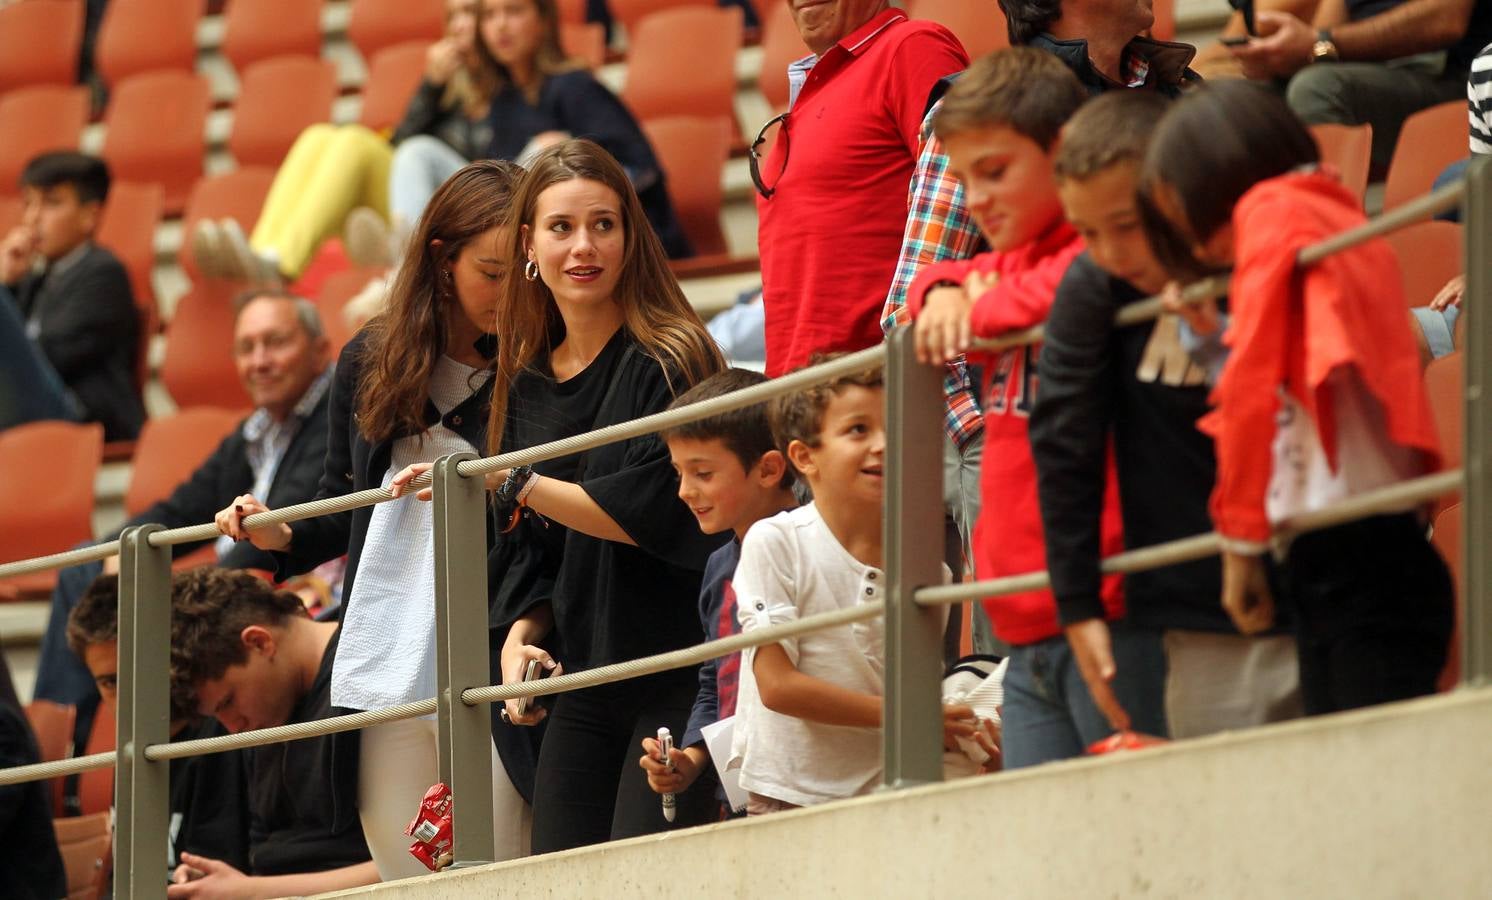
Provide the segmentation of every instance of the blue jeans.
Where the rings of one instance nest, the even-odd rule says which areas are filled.
[[[452,175],[468,164],[468,160],[438,138],[427,135],[415,135],[404,140],[396,147],[390,171],[389,208],[392,221],[412,230],[436,190]]]
[[[33,697],[75,706],[77,710],[74,735],[77,752],[81,753],[86,742],[101,698],[92,675],[80,657],[70,649],[66,636],[68,618],[88,588],[103,571],[103,561],[94,561],[60,569],[57,582],[53,592],[49,620],[42,640]],[[90,546],[85,542],[77,547]]]
[[[1066,638],[1061,636],[1013,648],[1004,682],[1003,729],[1004,769],[1012,769],[1081,756],[1089,745],[1112,734],[1114,729],[1093,702]],[[1164,706],[1166,663],[1160,631],[1111,626],[1112,645],[1117,672],[1112,685],[1117,698],[1131,718],[1131,727],[1138,732],[1163,737],[1168,735]]]

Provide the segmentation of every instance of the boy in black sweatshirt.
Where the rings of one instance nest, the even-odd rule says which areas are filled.
[[[1206,376],[1182,348],[1174,315],[1123,328],[1113,325],[1117,311],[1163,289],[1168,279],[1147,243],[1135,198],[1136,176],[1150,136],[1169,103],[1151,92],[1129,91],[1105,94],[1085,105],[1067,124],[1055,166],[1064,213],[1089,247],[1070,267],[1057,290],[1039,363],[1040,394],[1029,421],[1049,566],[1062,624],[1091,693],[1116,727],[1127,727],[1128,717],[1108,686],[1115,669],[1099,594],[1099,520],[1110,441],[1115,455],[1126,548],[1134,549],[1207,532],[1213,528],[1207,506],[1216,473],[1211,440],[1196,429],[1195,421],[1208,410]],[[1294,642],[1287,634],[1250,638],[1239,635],[1221,607],[1219,560],[1210,558],[1128,575],[1125,584],[1128,626],[1163,631],[1168,670],[1164,700],[1171,737],[1184,738],[1298,716],[1300,702]]]

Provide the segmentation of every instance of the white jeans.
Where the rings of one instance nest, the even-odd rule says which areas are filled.
[[[406,826],[413,819],[427,790],[439,780],[438,766],[437,721],[423,718],[388,723],[364,730],[361,734],[358,797],[359,814],[367,843],[382,881],[430,874],[428,869],[408,851],[413,839],[403,833]],[[495,836],[494,861],[506,860],[529,854],[531,810],[511,782],[493,746],[492,750],[493,782],[492,809]],[[465,798],[455,798],[457,815]]]
[[[1302,717],[1303,711],[1295,638],[1289,635],[1258,637],[1171,629],[1163,635],[1167,666],[1165,705],[1170,737],[1178,740]]]

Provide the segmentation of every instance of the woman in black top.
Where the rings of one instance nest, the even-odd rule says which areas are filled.
[[[529,155],[569,137],[589,138],[619,161],[641,201],[642,209],[670,259],[694,255],[671,204],[662,171],[651,146],[633,116],[615,95],[561,52],[557,43],[558,17],[555,0],[484,0],[480,30],[480,51],[489,57],[499,76],[490,109],[491,144],[487,154],[493,158],[514,159],[526,165]]]
[[[514,195],[511,258],[526,260],[524,275],[507,280],[498,306],[499,353],[487,439],[489,451],[510,451],[661,411],[674,396],[724,366],[719,353],[668,270],[661,245],[645,222],[638,198],[619,163],[593,142],[571,139],[542,152]],[[691,645],[702,640],[696,607],[704,561],[721,540],[703,536],[676,494],[677,484],[665,446],[654,434],[489,477],[521,506],[515,527],[498,535],[492,554],[496,590],[493,626],[512,623],[501,657],[504,682],[521,681],[528,660],[537,660],[551,673],[580,670]],[[635,757],[640,740],[665,725],[682,734],[698,684],[693,668],[560,695],[549,715],[535,783],[533,850],[545,852],[668,828]],[[676,826],[706,822],[710,797],[692,809],[681,796]],[[546,714],[537,707],[524,716],[511,701],[505,712],[517,724],[534,724]],[[511,520],[498,504],[500,530]]]

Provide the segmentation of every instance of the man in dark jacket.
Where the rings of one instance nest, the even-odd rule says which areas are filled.
[[[126,270],[113,254],[93,242],[111,180],[104,161],[76,152],[50,152],[32,159],[21,175],[24,204],[23,221],[0,242],[0,283],[11,289],[27,332],[79,404],[85,420],[102,423],[107,441],[135,439],[145,417],[136,382],[140,322]]]
[[[232,350],[240,377],[256,409],[173,494],[131,519],[124,527],[153,522],[172,528],[211,522],[217,510],[239,493],[252,492],[268,496],[276,508],[311,500],[321,474],[327,441],[329,369],[328,348],[315,307],[306,300],[287,294],[265,290],[240,297]],[[100,696],[86,667],[66,645],[66,625],[69,614],[91,582],[104,571],[117,571],[117,556],[106,560],[61,570],[53,597],[51,614],[40,657],[35,697],[78,706],[77,743],[84,744]],[[250,545],[221,538],[216,544],[219,567],[275,569],[273,559]],[[206,543],[173,546],[173,554],[180,557]]]

